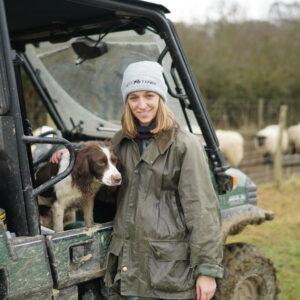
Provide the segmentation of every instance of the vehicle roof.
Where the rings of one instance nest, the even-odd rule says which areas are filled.
[[[77,35],[92,34],[101,27],[100,23],[105,24],[114,23],[122,18],[122,16],[113,11],[107,9],[90,6],[87,6],[88,0],[83,1],[57,0],[28,0],[24,1],[16,0],[4,0],[10,37],[12,41],[22,43],[37,42],[39,41],[60,39],[64,40]],[[162,13],[166,13],[170,12],[164,6],[148,2],[137,0],[123,0],[119,2],[138,6],[138,7],[149,8],[156,10]],[[118,1],[114,0],[109,0],[105,2],[113,2],[117,3]]]

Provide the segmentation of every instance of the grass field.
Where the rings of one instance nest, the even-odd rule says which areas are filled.
[[[258,226],[248,226],[241,234],[229,238],[227,242],[235,242],[240,241],[252,244],[259,248],[272,260],[277,271],[277,277],[279,282],[279,286],[281,291],[278,296],[279,300],[300,300],[300,177],[295,177],[284,182],[280,190],[276,189],[273,184],[265,184],[258,187],[259,202],[258,206],[267,210],[272,210],[275,214],[275,219],[270,222],[266,222]]]

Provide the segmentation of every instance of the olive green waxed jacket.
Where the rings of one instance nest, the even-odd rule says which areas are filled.
[[[220,265],[222,258],[222,251],[220,214],[217,198],[212,185],[206,154],[199,138],[183,130],[176,126],[173,130],[163,132],[155,136],[141,156],[136,143],[120,131],[113,137],[113,143],[125,169],[122,184],[117,196],[117,211],[113,224],[113,230],[112,239],[107,252],[107,271],[105,277],[106,284],[110,287],[117,287],[121,295],[176,299],[186,299],[195,297],[195,278],[201,274],[219,278],[223,277],[223,269]]]

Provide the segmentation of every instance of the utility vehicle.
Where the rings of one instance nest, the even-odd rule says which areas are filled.
[[[239,233],[247,224],[259,224],[272,218],[272,213],[257,207],[256,185],[247,176],[238,170],[226,166],[206,107],[179,40],[174,25],[167,17],[168,9],[161,5],[135,0],[29,0],[25,1],[9,0],[0,0],[0,207],[6,211],[7,230],[0,224],[0,299],[108,299],[102,279],[105,270],[104,263],[105,251],[110,240],[112,215],[102,209],[102,219],[95,218],[96,224],[91,228],[71,228],[60,233],[47,232],[41,227],[36,196],[72,172],[75,155],[73,144],[82,141],[108,139],[120,128],[120,119],[123,108],[120,91],[121,75],[128,63],[141,60],[155,60],[164,66],[169,97],[168,104],[175,113],[177,120],[183,127],[199,136],[199,142],[204,143],[211,170],[211,178],[219,198],[223,222],[224,260],[227,276],[221,281],[218,293],[219,299],[275,299],[277,291],[275,271],[270,261],[253,246],[240,243],[226,245],[227,236]],[[68,147],[71,154],[70,166],[61,174],[40,186],[35,185],[34,174],[36,167],[51,154],[57,145]],[[31,118],[33,110],[40,106],[44,107],[39,113],[46,111],[48,117],[44,119],[45,125],[51,125],[55,130],[33,137],[31,131],[39,125]],[[53,145],[41,156],[34,155],[33,145],[38,148],[46,144]],[[234,175],[237,179],[237,184],[232,183]]]

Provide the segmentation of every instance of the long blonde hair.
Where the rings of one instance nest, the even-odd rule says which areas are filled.
[[[152,130],[150,131],[154,134],[156,134],[162,131],[168,130],[172,128],[175,124],[175,117],[173,113],[168,107],[165,103],[165,102],[160,96],[158,107],[156,118],[156,127]],[[126,99],[125,106],[125,110],[122,116],[121,120],[123,131],[125,134],[132,138],[135,138],[138,134],[138,132],[135,124],[134,119],[135,118],[130,108],[127,100]]]

